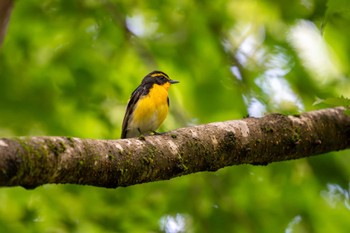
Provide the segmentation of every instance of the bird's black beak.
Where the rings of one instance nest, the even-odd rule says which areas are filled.
[[[175,84],[180,82],[176,80],[175,80],[171,80],[169,81],[171,84]]]

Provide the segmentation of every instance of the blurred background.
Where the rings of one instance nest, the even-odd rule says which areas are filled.
[[[0,49],[0,137],[44,135],[55,135],[102,139],[119,139],[126,104],[131,93],[146,74],[159,69],[181,83],[170,87],[170,113],[160,131],[167,131],[172,129],[211,122],[238,119],[248,116],[260,117],[273,112],[293,114],[325,107],[313,104],[321,99],[350,96],[349,62],[350,58],[350,2],[343,0],[307,0],[291,1],[269,0],[228,0],[206,1],[171,0],[128,1],[106,0],[17,0],[14,4],[6,37]],[[45,185],[34,190],[25,190],[19,187],[0,189],[0,232],[51,232],[55,233],[74,232],[162,232],[170,233],[191,232],[267,232],[347,232],[350,227],[349,178],[350,168],[349,150],[306,159],[276,163],[266,166],[245,165],[225,168],[213,173],[204,172],[173,179],[123,188],[111,189],[72,185]]]

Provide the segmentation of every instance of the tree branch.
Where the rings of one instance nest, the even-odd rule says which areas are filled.
[[[6,33],[6,31],[10,16],[13,5],[13,0],[1,0],[0,3],[0,47],[2,43]]]
[[[6,138],[0,139],[0,186],[22,186],[26,188],[32,188],[49,183],[69,183],[91,185],[112,188],[160,180],[164,180],[183,175],[201,171],[215,171],[226,166],[245,164],[265,165],[272,162],[296,159],[318,154],[350,148],[350,117],[344,114],[344,108],[334,108],[305,113],[298,116],[286,116],[278,114],[273,114],[260,118],[248,118],[241,120],[214,123],[192,127],[178,129],[162,135],[119,140],[99,140],[64,137],[34,137]]]

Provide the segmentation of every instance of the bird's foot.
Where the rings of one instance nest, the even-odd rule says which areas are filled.
[[[167,132],[160,132],[152,131],[153,135],[162,135],[166,133]]]

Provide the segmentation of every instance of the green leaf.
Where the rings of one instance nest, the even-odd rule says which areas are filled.
[[[331,98],[323,99],[317,98],[313,105],[324,104],[325,104],[331,107],[341,106],[346,107],[350,106],[350,100],[349,98],[341,97],[333,97]]]

